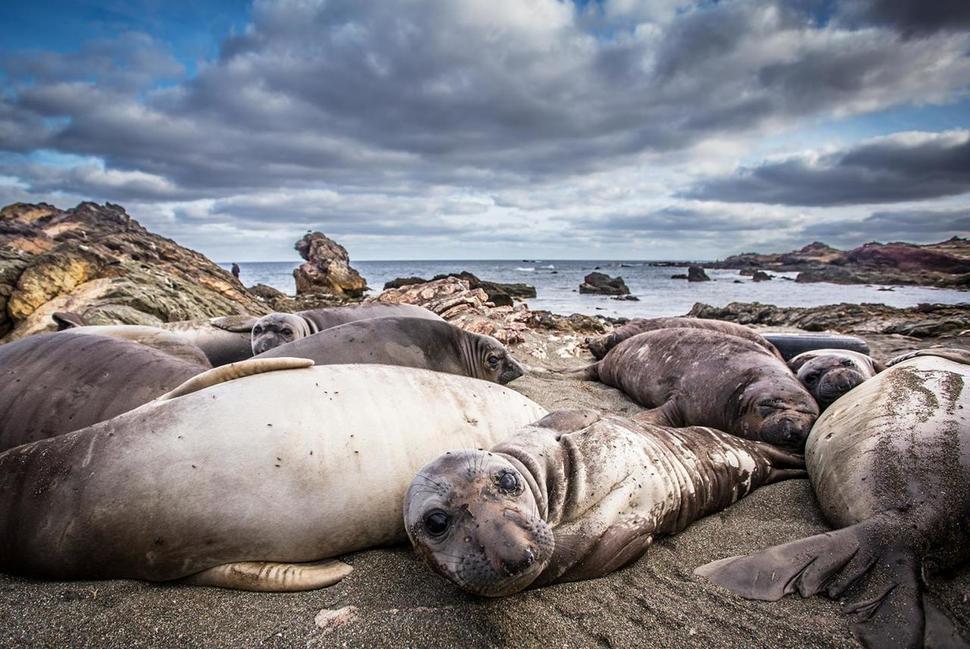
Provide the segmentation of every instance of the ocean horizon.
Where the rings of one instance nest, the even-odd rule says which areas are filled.
[[[690,283],[670,276],[686,272],[689,262],[658,260],[589,260],[575,259],[521,260],[369,260],[351,262],[370,286],[369,295],[380,294],[385,283],[395,278],[416,276],[428,279],[435,275],[468,271],[485,280],[506,283],[524,283],[536,287],[537,297],[525,300],[529,307],[566,315],[573,313],[619,317],[683,316],[697,302],[723,307],[731,302],[757,302],[784,307],[808,307],[839,303],[878,303],[896,307],[911,307],[923,303],[957,304],[970,302],[967,291],[919,286],[846,285],[826,283],[795,283],[796,272],[773,273],[774,280],[757,283],[733,269],[705,269],[712,281]],[[239,262],[241,281],[248,287],[260,282],[290,295],[296,291],[292,271],[303,262],[295,261]],[[585,275],[595,270],[622,277],[638,301],[615,300],[607,296],[579,294],[578,287]],[[232,262],[219,262],[220,266],[228,270]],[[683,265],[653,266],[670,263]]]

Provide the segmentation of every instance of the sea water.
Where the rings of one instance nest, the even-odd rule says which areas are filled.
[[[632,317],[684,315],[697,301],[720,307],[732,302],[757,302],[786,307],[802,307],[841,303],[880,303],[896,307],[908,307],[923,303],[970,303],[970,293],[958,290],[908,286],[840,285],[825,283],[797,283],[793,281],[796,273],[774,273],[775,279],[756,283],[736,270],[706,270],[711,282],[692,282],[670,278],[675,274],[687,274],[686,266],[655,266],[643,261],[551,260],[507,260],[485,261],[435,260],[431,261],[355,261],[351,263],[366,280],[373,294],[381,291],[385,282],[398,277],[419,276],[427,279],[439,274],[469,271],[484,280],[506,283],[526,283],[536,287],[537,297],[525,301],[529,307],[564,314],[577,313]],[[300,261],[279,262],[240,262],[240,279],[247,287],[261,282],[290,295],[296,291],[292,272]],[[618,301],[605,296],[579,294],[578,287],[585,275],[595,270],[623,278],[632,293],[640,301]],[[222,263],[222,267],[229,269],[230,263]]]

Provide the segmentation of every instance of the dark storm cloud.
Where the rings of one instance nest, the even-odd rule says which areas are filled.
[[[851,25],[882,25],[891,27],[910,37],[923,35],[941,31],[956,31],[970,27],[970,2],[963,0],[848,0],[840,9],[840,18]]]
[[[952,209],[948,210],[908,210],[875,212],[862,220],[842,219],[811,225],[801,231],[806,238],[824,239],[825,241],[858,243],[864,241],[878,240],[883,241],[903,240],[921,242],[937,241],[955,235],[966,236],[970,231],[970,209]]]
[[[484,188],[560,180],[572,175],[615,168],[645,153],[679,152],[713,138],[735,138],[806,117],[856,113],[901,103],[945,98],[970,84],[969,36],[902,40],[893,30],[870,30],[863,34],[817,28],[780,3],[662,3],[642,15],[607,2],[595,17],[553,0],[525,3],[509,0],[431,0],[405,4],[333,0],[326,2],[257,2],[250,30],[226,40],[217,59],[201,65],[192,80],[151,90],[145,80],[179,74],[179,66],[146,37],[127,35],[118,43],[87,46],[75,57],[69,55],[23,56],[2,63],[13,83],[0,100],[0,149],[23,151],[39,148],[104,159],[107,168],[129,174],[130,186],[117,185],[118,199],[139,195],[154,200],[289,188],[425,187],[438,185]],[[137,183],[136,172],[160,177],[169,183]],[[71,187],[84,193],[83,177]],[[105,189],[92,182],[91,193]]]
[[[804,155],[740,170],[735,175],[703,180],[682,194],[686,197],[710,200],[807,206],[829,206],[902,202],[944,197],[970,192],[970,130],[937,134],[911,133],[871,140],[847,149],[817,157]]]

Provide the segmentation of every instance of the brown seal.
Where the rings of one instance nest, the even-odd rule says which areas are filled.
[[[923,575],[954,568],[970,561],[970,369],[970,353],[964,350],[924,350],[896,363],[842,397],[821,415],[805,445],[807,470],[823,514],[837,530],[776,546],[752,555],[725,559],[698,568],[695,572],[747,598],[773,601],[796,591],[804,597],[821,593],[844,601],[844,610],[855,615],[851,630],[866,648],[923,647],[924,637],[935,639],[934,646],[965,647],[969,645],[941,611],[932,608],[922,595]]]
[[[161,336],[155,338],[156,347],[118,338],[74,333],[69,331],[35,335],[0,346],[0,450],[73,431],[110,418],[133,409],[167,392],[192,377],[210,368],[209,363],[198,349]]]
[[[600,577],[641,558],[655,538],[680,532],[693,521],[723,509],[761,485],[791,477],[804,477],[801,458],[765,444],[745,440],[708,428],[667,428],[587,411],[560,411],[549,415],[488,451],[451,451],[425,466],[410,485],[404,507],[405,527],[416,550],[434,570],[473,594],[502,597],[530,587]]]
[[[444,321],[409,317],[384,317],[356,321],[330,328],[308,337],[284,344],[259,355],[254,358],[296,357],[313,359],[317,365],[348,364],[380,364],[412,367],[456,374],[505,384],[523,375],[524,368],[512,358],[505,346],[491,336],[471,333]]]
[[[799,354],[788,362],[790,369],[795,373],[799,380],[813,396],[823,410],[843,395],[864,381],[873,377],[885,367],[870,356],[849,350],[839,349],[820,349]]]
[[[661,329],[680,328],[700,329],[715,331],[739,337],[755,343],[781,358],[774,346],[752,329],[746,326],[731,322],[708,319],[687,317],[660,317],[658,318],[635,318],[607,334],[587,340],[587,345],[590,351],[596,359],[601,359],[620,342],[638,334]]]
[[[801,449],[819,412],[816,402],[782,361],[764,347],[753,342],[717,331],[678,328],[657,330],[636,335],[620,343],[600,361],[583,371],[585,376],[620,389],[634,400],[652,410],[640,416],[646,421],[669,426],[704,425],[750,439],[762,441],[797,450]]]

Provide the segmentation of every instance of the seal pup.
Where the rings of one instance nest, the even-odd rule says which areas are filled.
[[[597,360],[601,359],[614,347],[621,342],[635,335],[649,331],[673,328],[687,328],[711,330],[739,337],[754,342],[780,358],[780,354],[773,345],[751,328],[737,323],[710,319],[687,317],[660,317],[658,318],[635,318],[607,334],[594,338],[587,339],[587,345],[590,351]]]
[[[404,304],[377,304],[325,308],[289,313],[274,312],[259,319],[253,324],[251,344],[253,355],[257,355],[283,344],[288,343],[333,327],[361,320],[389,317],[399,317],[422,318],[439,321],[444,320],[433,312],[420,306]]]
[[[471,594],[494,597],[509,595],[529,587],[601,577],[640,559],[655,538],[680,532],[694,521],[725,508],[763,484],[804,475],[802,458],[771,446],[700,427],[672,429],[586,411],[557,411],[488,451],[450,451],[424,467],[410,485],[404,504],[405,528],[414,547],[431,568]]]
[[[442,320],[401,317],[383,317],[346,323],[280,346],[258,355],[257,358],[292,357],[310,358],[318,365],[363,363],[396,365],[441,371],[505,384],[523,375],[524,368],[512,358],[505,346],[491,336],[471,333]]]
[[[922,595],[922,575],[953,568],[970,561],[970,363],[970,353],[960,350],[925,350],[898,362],[837,400],[820,416],[807,442],[805,455],[808,473],[822,512],[836,530],[773,547],[756,554],[719,560],[694,571],[746,598],[773,601],[796,591],[804,597],[821,593],[845,600],[844,610],[854,616],[852,631],[866,648],[922,647],[926,636],[947,636],[939,627],[948,623],[944,614],[927,608]],[[952,646],[968,647],[967,638],[960,643],[952,632]]]
[[[839,349],[820,349],[803,353],[791,359],[788,364],[800,381],[816,400],[822,411],[841,396],[864,381],[873,377],[885,367],[870,356],[849,350]]]
[[[209,362],[199,349],[163,332],[158,332],[152,347],[119,338],[80,334],[69,331],[34,335],[0,346],[0,451],[22,444],[59,435],[103,421],[142,405],[171,390],[190,378],[211,368]]]
[[[763,347],[751,341],[717,331],[678,328],[651,331],[631,337],[614,347],[603,359],[579,372],[583,378],[598,380],[621,390],[635,401],[652,410],[637,416],[642,420],[666,426],[708,426],[746,438],[762,441],[800,451],[819,412],[818,406],[812,396],[778,357]]]
[[[405,493],[418,468],[452,447],[490,447],[546,414],[545,409],[518,393],[492,383],[418,369],[373,365],[312,367],[310,359],[254,359],[210,370],[151,403],[102,423],[55,438],[22,445],[0,454],[0,570],[61,579],[138,578],[157,582],[189,577],[188,583],[254,590],[306,590],[334,583],[350,571],[344,564],[294,565],[406,540],[401,512]]]

